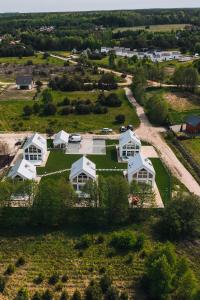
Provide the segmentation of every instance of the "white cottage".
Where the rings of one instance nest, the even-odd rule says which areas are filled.
[[[65,149],[66,149],[67,146],[69,141],[69,134],[62,130],[63,131],[61,131],[55,135],[54,141],[53,142],[54,148]]]
[[[77,161],[73,163],[71,168],[70,177],[69,176],[70,181],[77,192],[80,192],[84,186],[89,180],[96,181],[97,177],[96,172],[96,165],[87,158],[84,156]]]
[[[155,176],[156,174],[153,166],[150,160],[149,159],[142,156],[141,153],[140,153],[135,156],[129,159],[128,164],[128,170],[127,174],[129,183],[130,183],[134,180],[138,183],[144,183],[148,184],[153,187],[154,187],[155,183]]]
[[[8,178],[10,178],[14,180],[22,181],[27,180],[35,180],[37,175],[36,172],[36,168],[33,164],[29,162],[24,159],[20,160],[18,160],[14,166],[13,166],[8,174]]]
[[[32,164],[37,165],[41,165],[47,155],[47,143],[46,139],[37,133],[35,133],[29,138],[28,138],[23,147],[23,155],[24,159],[31,162]]]
[[[119,153],[120,159],[124,160],[128,160],[129,157],[133,157],[141,151],[141,142],[137,136],[133,131],[129,130],[127,130],[127,131],[121,134],[119,140]]]

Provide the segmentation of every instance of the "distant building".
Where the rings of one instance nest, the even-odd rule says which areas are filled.
[[[97,177],[96,172],[96,165],[87,158],[84,156],[72,164],[70,175],[69,179],[74,188],[77,192],[81,192],[86,183],[90,180],[95,181],[96,181]]]
[[[155,176],[156,174],[153,166],[150,160],[149,159],[144,157],[143,157],[140,153],[135,156],[130,158],[128,162],[128,170],[127,174],[129,183],[131,183],[134,179],[137,183],[141,183],[148,184],[153,187],[154,187],[155,183]]]
[[[8,174],[8,178],[10,178],[14,180],[22,181],[27,180],[35,180],[37,175],[36,174],[36,168],[33,164],[29,162],[24,159],[20,160],[18,160],[14,166],[13,166]]]
[[[37,133],[35,133],[28,139],[23,147],[23,155],[24,159],[31,162],[32,164],[37,165],[41,165],[43,161],[44,161],[47,154],[47,140]]]
[[[63,131],[61,131],[55,135],[54,141],[53,142],[54,148],[65,149],[66,149],[69,141],[69,134],[62,130]]]
[[[19,75],[18,77],[17,75],[16,81],[16,85],[18,90],[23,89],[31,90],[33,87],[33,80],[32,76],[28,75]]]
[[[189,116],[186,120],[186,132],[190,134],[200,134],[200,116]]]
[[[133,157],[140,152],[141,148],[141,142],[137,136],[133,131],[129,130],[127,130],[127,131],[121,134],[119,140],[119,155],[121,160],[127,160],[130,158],[128,157]]]

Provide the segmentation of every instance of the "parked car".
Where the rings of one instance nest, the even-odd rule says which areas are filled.
[[[109,133],[113,132],[113,130],[109,128],[103,128],[102,131],[104,133]]]
[[[125,126],[121,126],[120,129],[121,134],[122,133],[127,131],[127,128]]]
[[[127,126],[127,130],[132,130],[133,132],[133,125],[130,124]]]
[[[69,142],[73,143],[77,143],[81,142],[82,138],[81,135],[77,134],[72,134],[71,136],[70,134],[69,141]]]

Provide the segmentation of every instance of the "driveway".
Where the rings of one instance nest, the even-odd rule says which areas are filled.
[[[155,127],[151,124],[147,118],[143,108],[141,105],[139,105],[133,96],[131,91],[129,88],[125,88],[126,95],[131,104],[135,107],[139,118],[141,122],[140,127],[136,130],[136,134],[143,140],[148,142],[154,146],[158,152],[161,158],[167,166],[171,171],[173,175],[177,177],[180,181],[180,182],[184,184],[188,190],[196,195],[200,196],[200,186],[194,178],[178,159],[174,153],[164,140],[161,135],[166,130],[162,127]]]

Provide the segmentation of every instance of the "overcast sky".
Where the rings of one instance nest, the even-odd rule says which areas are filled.
[[[159,0],[0,0],[0,12],[38,12],[47,11],[45,12],[54,11],[77,11],[92,10],[127,9],[150,8],[162,8],[169,7],[167,8],[182,7],[200,7],[200,0],[169,0],[165,1]]]

